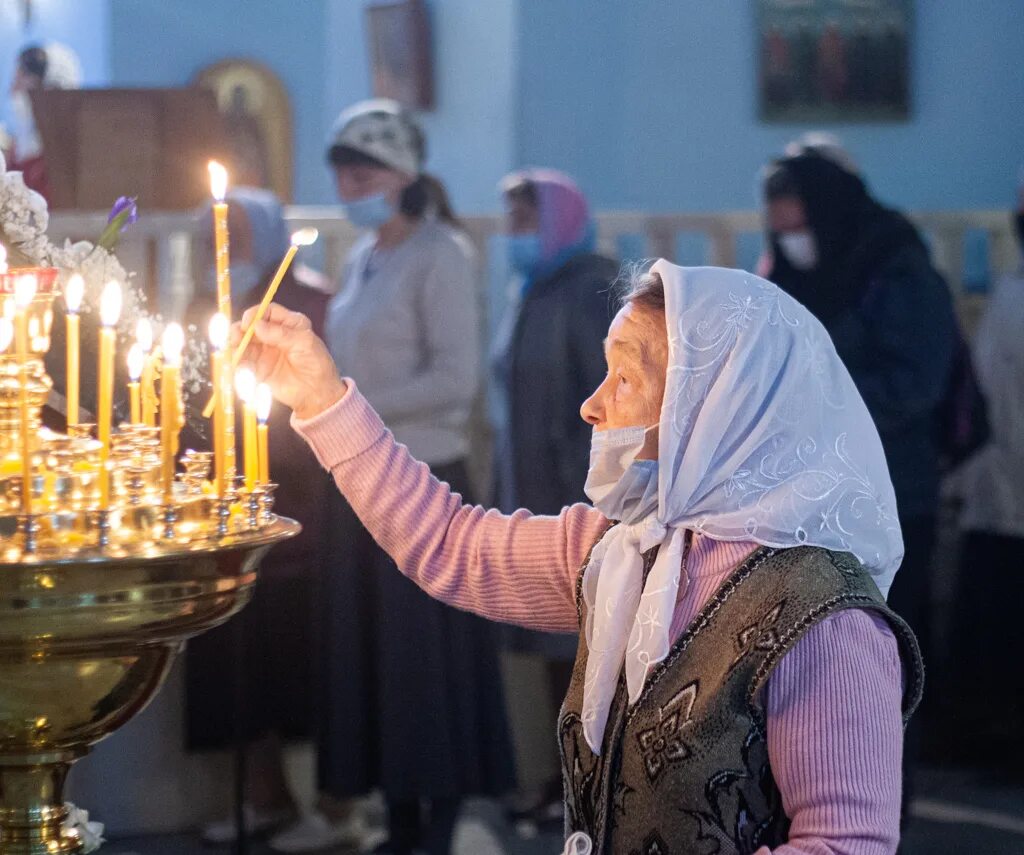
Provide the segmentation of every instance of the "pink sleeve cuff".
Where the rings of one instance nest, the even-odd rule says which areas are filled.
[[[384,435],[387,429],[378,415],[359,391],[354,381],[346,378],[348,391],[338,402],[312,418],[303,421],[292,414],[291,425],[309,445],[322,466],[329,471],[340,464],[353,459],[364,453]]]

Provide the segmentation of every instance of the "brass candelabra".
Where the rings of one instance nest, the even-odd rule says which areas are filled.
[[[192,451],[182,454],[178,475],[168,491],[162,467],[160,429],[138,424],[123,425],[112,434],[106,467],[91,425],[76,425],[66,435],[43,428],[40,413],[52,386],[42,363],[49,346],[56,271],[34,271],[40,286],[25,310],[28,347],[21,353],[10,347],[0,352],[0,855],[36,855],[79,852],[82,844],[74,829],[66,827],[63,785],[69,766],[146,706],[158,690],[184,640],[226,621],[248,601],[261,557],[274,544],[299,532],[299,524],[273,514],[274,484],[262,482],[245,489],[229,471],[226,488],[210,483],[212,454]],[[109,472],[109,495],[104,500],[100,480]]]

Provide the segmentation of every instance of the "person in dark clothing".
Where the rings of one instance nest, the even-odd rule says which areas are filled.
[[[799,301],[823,322],[878,428],[894,486],[906,553],[888,597],[888,604],[910,624],[918,638],[926,666],[931,660],[931,572],[941,476],[938,411],[949,385],[958,331],[951,294],[933,265],[921,236],[905,216],[880,204],[869,193],[862,178],[821,152],[806,149],[772,163],[763,184],[770,249],[765,274]],[[912,768],[918,734],[908,733],[905,769]]]
[[[533,169],[511,173],[501,184],[506,209],[510,263],[516,275],[510,287],[509,302],[493,350],[494,389],[500,414],[496,424],[495,505],[508,514],[524,506],[544,514],[557,514],[562,508],[585,499],[583,490],[590,452],[590,430],[579,418],[579,406],[606,375],[602,342],[613,314],[610,287],[617,275],[618,263],[594,252],[594,229],[585,197],[570,177],[553,170]],[[557,710],[569,682],[577,639],[508,627],[505,637],[516,651],[542,654],[546,658],[551,701]],[[542,821],[550,808],[551,820],[561,822],[561,781],[556,777],[524,814]]]
[[[231,622],[189,642],[186,652],[186,737],[190,750],[224,749],[232,745],[240,722],[250,746],[246,824],[252,834],[268,831],[295,817],[295,806],[285,778],[282,759],[283,741],[308,740],[313,736],[314,663],[309,655],[314,645],[327,490],[330,485],[308,447],[290,431],[288,410],[275,404],[269,419],[271,480],[278,484],[274,511],[302,522],[302,534],[272,550],[260,564],[260,577],[250,604]],[[269,191],[240,187],[229,198],[232,220],[232,276],[236,317],[247,308],[258,304],[289,242],[280,202]],[[322,332],[329,295],[325,278],[305,265],[295,264],[284,277],[275,299],[310,318],[314,328]],[[210,279],[200,296],[209,302],[206,317],[212,312],[212,279],[205,272],[212,264],[212,223],[199,231],[194,258],[202,281]],[[214,844],[232,840],[236,831],[233,819],[213,822],[203,830],[204,839]],[[238,648],[243,649],[243,710],[236,710],[233,682]]]

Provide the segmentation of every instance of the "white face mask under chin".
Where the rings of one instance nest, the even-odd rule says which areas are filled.
[[[632,523],[650,513],[657,506],[658,465],[656,460],[636,460],[637,456],[643,448],[647,433],[658,426],[646,427],[638,426],[593,432],[589,468],[584,491],[595,507],[609,519]]]
[[[798,270],[804,271],[814,269],[818,263],[818,253],[815,239],[812,233],[807,230],[779,234],[777,238],[781,250],[791,265]]]

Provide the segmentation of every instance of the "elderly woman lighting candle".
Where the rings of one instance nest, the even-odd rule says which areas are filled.
[[[884,600],[903,554],[895,501],[878,433],[820,322],[775,286],[748,273],[712,268],[681,268],[660,260],[633,283],[608,331],[606,376],[580,410],[593,432],[586,503],[565,508],[556,516],[536,516],[524,509],[508,516],[467,505],[397,443],[350,380],[341,379],[304,317],[276,308],[257,326],[251,358],[258,374],[294,412],[294,422],[366,525],[407,576],[438,598],[489,617],[547,631],[581,630],[576,669],[557,725],[566,787],[567,851],[605,853],[692,850],[711,839],[722,853],[894,853],[898,844],[903,725],[921,697],[922,668],[915,638]],[[422,741],[435,738],[425,721]]]

